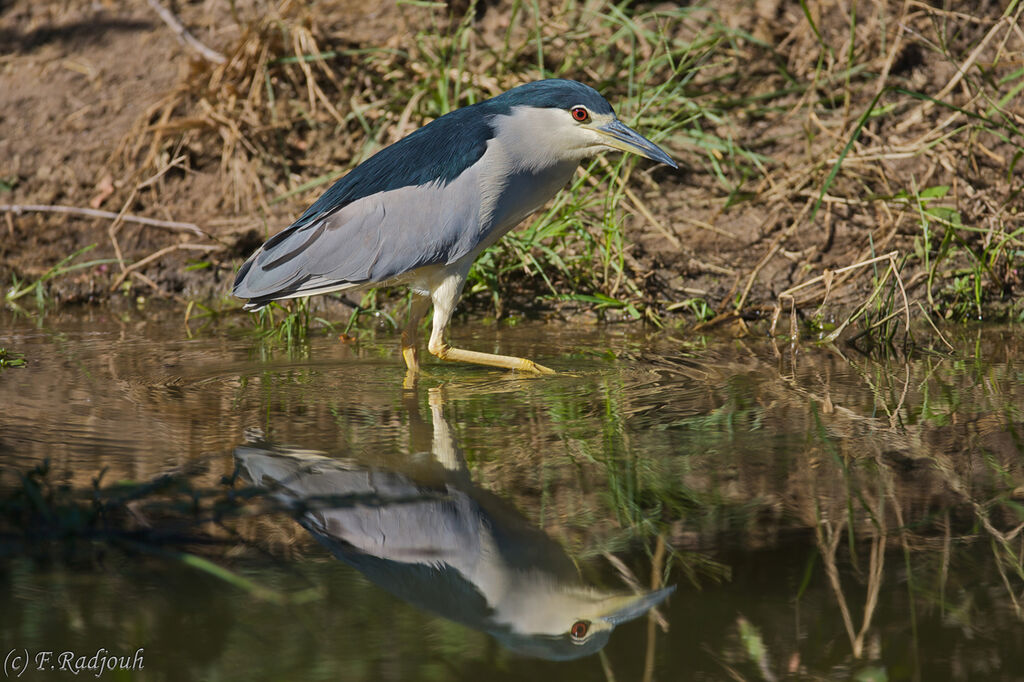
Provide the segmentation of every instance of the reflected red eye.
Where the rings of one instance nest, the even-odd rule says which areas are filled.
[[[586,621],[577,621],[572,626],[570,630],[570,634],[573,639],[579,640],[585,637],[589,628],[589,623]]]
[[[590,116],[588,111],[583,106],[577,106],[572,108],[570,112],[573,118],[578,122],[585,122],[589,120]]]

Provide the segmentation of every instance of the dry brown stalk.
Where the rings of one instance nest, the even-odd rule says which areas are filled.
[[[108,227],[108,237],[112,244],[118,264],[122,272],[126,270],[123,254],[116,236],[124,222],[128,210],[133,203],[137,194],[138,189],[136,185],[132,190],[128,198],[122,205],[121,211],[115,216],[112,222]]]
[[[922,121],[924,117],[935,105],[935,101],[940,101],[944,99],[958,86],[985,49],[991,39],[995,36],[998,29],[1005,25],[1010,28],[1019,21],[1021,14],[1024,10],[1024,6],[1021,6],[1014,17],[1004,16],[989,29],[983,38],[963,63],[957,66],[957,72],[944,88],[931,99],[923,102],[911,113],[906,116],[895,128],[896,133],[902,133]]]
[[[147,0],[149,5],[172,30],[182,43],[190,47],[208,61],[218,64],[223,64],[226,60],[222,54],[208,47],[202,43],[191,34],[173,12],[164,7],[156,0]]]
[[[662,632],[667,632],[668,622],[656,608],[648,612],[646,638],[647,644],[645,652],[644,673],[643,678],[644,682],[651,682],[654,673],[655,663],[656,643],[657,639],[655,631],[657,625],[661,626]],[[657,537],[654,554],[652,558],[651,579],[650,587],[653,591],[664,587],[663,578],[663,571],[666,548],[664,533],[660,533]]]
[[[868,588],[860,628],[855,628],[850,610],[843,590],[836,559],[836,553],[840,542],[844,536],[843,531],[846,522],[840,522],[835,529],[830,522],[824,520],[815,527],[815,537],[831,587],[836,598],[851,647],[853,657],[858,659],[863,656],[865,639],[871,624],[877,603],[884,572],[885,547],[887,534],[884,528],[875,529],[872,533],[868,575]]]
[[[820,296],[822,297],[821,306],[825,303],[834,287],[841,285],[850,276],[842,277],[846,273],[851,273],[866,266],[883,261],[889,261],[891,267],[895,262],[900,252],[893,251],[886,254],[867,259],[833,270],[826,270],[823,274],[805,281],[780,293],[775,304],[769,333],[774,336],[776,332],[777,323],[782,311],[784,300],[788,300],[794,317],[797,304],[795,294],[801,290],[821,283],[823,289],[821,293],[800,300],[799,305],[805,305]],[[792,323],[791,335],[796,336],[795,317]],[[900,279],[900,287],[906,303],[906,292]],[[842,325],[843,329],[855,315],[850,318]],[[906,311],[908,325],[909,327],[909,311]],[[886,274],[882,282],[888,278]],[[841,276],[837,282],[836,276]],[[868,301],[873,300],[874,295]],[[902,308],[899,312],[905,312]]]
[[[901,292],[903,300],[903,308],[897,311],[905,314],[905,329],[908,333],[910,329],[910,310],[909,303],[896,260],[897,252],[890,252],[889,257],[889,266],[869,297],[859,306],[834,330],[822,340],[827,343],[835,342],[848,325],[870,306],[881,293],[890,276],[894,278]],[[869,330],[878,324],[875,324]]]
[[[58,205],[14,204],[0,204],[0,212],[18,214],[26,212],[46,212],[67,214],[106,219],[120,219],[124,221],[175,231],[190,232],[198,236],[211,236],[193,223],[163,220],[90,208]]]
[[[186,242],[172,245],[158,250],[157,251],[125,268],[110,287],[110,291],[114,291],[123,282],[125,278],[134,273],[146,265],[170,253],[180,250],[188,250],[210,252],[219,250],[223,247],[216,245],[204,245],[188,243]]]
[[[602,552],[602,556],[616,569],[622,579],[630,588],[639,593],[643,591],[641,584],[631,570],[620,558],[609,552]],[[663,632],[667,632],[669,627],[668,622],[660,611],[658,607],[651,608],[650,613],[655,619]]]

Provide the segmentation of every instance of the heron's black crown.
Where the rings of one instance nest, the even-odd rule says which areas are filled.
[[[589,86],[573,80],[549,79],[523,84],[478,105],[493,109],[495,113],[508,113],[511,108],[517,106],[525,106],[541,108],[557,108],[568,109],[577,105],[584,105],[592,112],[598,114],[613,114],[612,106],[598,92]]]

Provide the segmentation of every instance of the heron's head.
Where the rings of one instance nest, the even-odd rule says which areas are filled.
[[[515,604],[499,605],[494,618],[503,626],[491,632],[508,648],[525,655],[555,660],[569,660],[593,654],[605,646],[612,632],[617,626],[640,617],[666,599],[675,590],[674,586],[638,594],[621,594],[605,592],[592,588],[535,582],[532,590],[529,584],[519,584],[514,592]]]
[[[549,79],[529,83],[510,90],[489,101],[497,114],[495,121],[499,141],[509,146],[529,149],[531,155],[552,160],[581,159],[609,149],[634,153],[677,169],[676,163],[658,146],[619,120],[609,102],[590,86],[571,80]]]

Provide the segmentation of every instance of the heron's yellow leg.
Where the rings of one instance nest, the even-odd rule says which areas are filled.
[[[401,337],[402,356],[407,366],[407,384],[410,377],[414,378],[419,373],[418,350],[418,331],[419,325],[431,302],[430,297],[414,295],[408,321],[402,332]]]
[[[461,292],[464,279],[456,275],[448,277],[432,290],[431,297],[434,304],[434,314],[432,324],[432,331],[428,344],[429,352],[442,360],[464,362],[537,374],[554,374],[554,371],[525,358],[486,353],[452,347],[443,341],[444,335],[453,313],[455,304]]]
[[[429,347],[430,352],[440,359],[448,361],[455,361],[502,368],[524,372],[539,374],[554,374],[554,371],[531,360],[520,357],[486,353],[458,348],[442,343],[438,347],[431,343]]]

